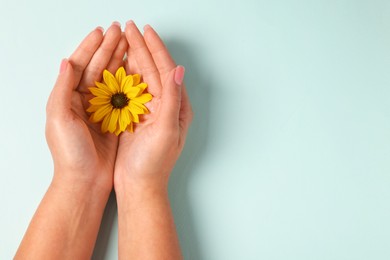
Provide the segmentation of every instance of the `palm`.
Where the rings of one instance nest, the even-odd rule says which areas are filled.
[[[159,102],[155,97],[147,106],[152,111],[151,113],[140,118],[141,123],[134,127],[134,133],[125,132],[120,136],[117,160],[126,170],[126,172],[147,172],[146,165],[152,166],[156,163],[155,160],[160,157],[161,149],[166,146],[162,143],[167,139],[163,139],[157,134],[162,130],[158,120],[158,113],[152,112],[158,110]]]
[[[77,120],[78,135],[76,135],[78,145],[84,147],[79,150],[83,152],[82,157],[86,163],[91,163],[95,164],[87,166],[94,166],[93,169],[97,169],[102,166],[105,172],[112,172],[113,168],[114,168],[115,158],[118,142],[118,138],[114,135],[110,134],[103,134],[100,129],[100,124],[90,123],[89,117],[86,112],[89,105],[88,100],[93,96],[88,93],[82,93],[78,91],[74,91],[73,94],[72,110],[74,118]]]
[[[172,113],[163,108],[167,103],[173,101],[168,97],[162,95],[164,87],[168,89],[169,77],[173,77],[176,66],[163,43],[156,33],[149,27],[145,28],[145,33],[143,37],[134,24],[129,23],[125,30],[126,36],[130,46],[128,51],[126,69],[129,74],[138,73],[142,75],[143,79],[148,85],[147,89],[153,96],[153,100],[146,104],[150,112],[139,119],[141,123],[134,126],[134,133],[123,132],[120,137],[117,157],[116,162],[116,170],[129,173],[135,177],[142,173],[145,177],[146,173],[156,174],[156,169],[160,172],[162,176],[167,175],[175,162],[183,146],[184,137],[190,121],[188,116],[183,123],[179,118],[179,112],[184,115],[190,113],[190,106],[185,97],[181,105]],[[186,96],[186,92],[182,95]]]
[[[101,133],[100,125],[89,122],[89,116],[86,111],[89,105],[88,99],[92,98],[88,88],[95,85],[95,81],[100,81],[104,69],[115,70],[122,65],[124,54],[127,48],[127,43],[125,38],[121,36],[121,28],[117,25],[112,25],[105,34],[98,28],[91,32],[83,41],[69,59],[69,64],[73,68],[67,70],[67,89],[54,88],[48,106],[47,138],[55,163],[55,167],[72,172],[76,169],[82,170],[82,180],[93,181],[98,177],[103,179],[105,185],[112,185],[112,178],[116,153],[118,143],[118,139],[115,135]]]

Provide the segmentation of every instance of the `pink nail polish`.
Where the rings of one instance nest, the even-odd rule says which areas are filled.
[[[121,24],[117,21],[114,21],[112,24],[112,25],[117,26],[120,28],[121,28]]]
[[[184,79],[185,69],[183,66],[179,65],[178,67],[177,65],[175,72],[174,79],[177,85],[181,86],[183,82]]]
[[[145,30],[143,31],[149,30],[147,29],[152,29],[152,27],[148,24],[146,24],[143,29]]]
[[[67,59],[63,59],[60,66],[60,74],[61,74],[66,71],[66,69],[68,65],[68,61]]]
[[[134,21],[132,20],[128,20],[126,23],[126,25],[129,25],[134,24]]]
[[[100,26],[99,26],[95,29],[98,30],[100,30],[103,34],[104,32],[104,28]]]

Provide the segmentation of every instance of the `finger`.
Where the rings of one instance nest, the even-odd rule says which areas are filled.
[[[121,38],[107,66],[107,70],[111,72],[111,73],[115,73],[115,72],[119,67],[124,66],[124,57],[126,52],[128,48],[128,44],[125,36],[122,34]]]
[[[142,35],[133,21],[129,21],[126,25],[125,33],[130,47],[134,52],[134,57],[140,70],[140,72],[144,80],[148,85],[148,91],[157,98],[161,95],[161,83],[158,71],[153,59],[146,44]]]
[[[61,112],[62,113],[70,111],[71,105],[72,94],[75,78],[75,74],[71,63],[66,58],[61,62],[60,71],[58,77],[49,99],[46,110],[48,114]]]
[[[78,86],[84,71],[96,51],[100,45],[103,39],[103,31],[104,31],[102,27],[98,27],[90,33],[81,43],[75,51],[69,58],[69,63],[71,63],[74,70],[75,79],[74,80],[74,84],[73,88],[76,88]]]
[[[185,134],[186,134],[193,119],[193,112],[192,108],[188,94],[187,90],[184,84],[183,85],[182,90],[181,95],[182,93],[181,100],[181,105],[179,117],[179,122],[180,126],[183,130]]]
[[[168,74],[167,80],[162,91],[162,102],[159,117],[162,121],[162,124],[166,125],[169,127],[175,128],[179,126],[179,118],[181,106],[182,98],[182,84],[184,76],[185,70],[183,66],[178,66],[172,70]]]
[[[114,22],[107,31],[101,44],[94,54],[84,72],[80,84],[79,88],[79,92],[89,93],[88,88],[95,84],[93,83],[96,81],[100,81],[102,77],[102,72],[107,66],[121,38],[121,31],[119,22]]]
[[[176,67],[176,65],[168,50],[165,45],[161,39],[155,31],[149,24],[144,27],[144,38],[147,46],[152,56],[160,75],[162,82],[164,82],[169,72]]]
[[[134,49],[130,48],[130,45],[127,52],[127,56],[125,60],[126,68],[127,73],[130,74],[136,74],[137,72],[140,73],[140,70],[136,60],[135,57]]]

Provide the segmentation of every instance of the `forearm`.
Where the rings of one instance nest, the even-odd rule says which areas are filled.
[[[123,182],[120,188],[115,186],[118,206],[119,254],[119,259],[182,259],[179,243],[169,202],[167,188],[163,186],[149,183],[135,184],[127,184]]]
[[[96,239],[104,209],[109,195],[109,189],[102,189],[98,187],[87,187],[85,183],[71,182],[66,182],[54,178],[35,214],[28,228],[21,244],[16,254],[15,259],[90,259]]]

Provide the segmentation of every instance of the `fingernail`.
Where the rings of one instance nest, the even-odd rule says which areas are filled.
[[[104,28],[100,26],[99,26],[95,29],[98,30],[100,30],[103,34],[104,32]]]
[[[114,21],[112,24],[112,25],[117,26],[120,28],[121,28],[121,24],[117,21]]]
[[[175,72],[174,79],[177,85],[181,86],[183,82],[185,72],[185,68],[183,66],[179,65],[178,67],[177,65]]]
[[[128,20],[126,23],[126,25],[129,25],[134,24],[134,21],[132,20]]]
[[[66,71],[67,65],[68,65],[68,61],[67,59],[63,59],[60,66],[60,74],[61,74]]]
[[[146,24],[143,29],[145,30],[143,31],[149,30],[147,29],[152,29],[152,27],[148,24]]]

